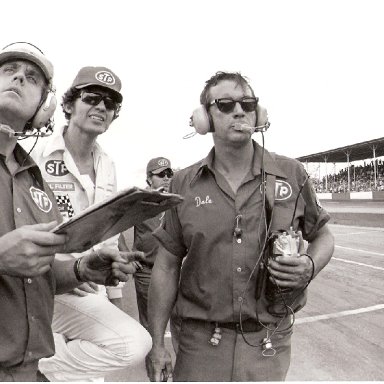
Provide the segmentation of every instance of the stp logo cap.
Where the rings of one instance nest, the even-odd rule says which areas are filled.
[[[171,164],[169,160],[163,157],[158,157],[150,160],[147,165],[147,176],[151,173],[157,174],[168,168],[171,169]]]
[[[115,95],[117,102],[122,103],[123,97],[120,91],[122,86],[121,81],[118,76],[109,69],[105,67],[94,67],[88,66],[80,69],[72,84],[73,88],[80,89],[91,86],[99,86],[107,89],[111,91]]]

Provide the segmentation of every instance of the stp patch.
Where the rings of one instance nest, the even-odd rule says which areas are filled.
[[[33,200],[39,209],[44,212],[49,213],[52,208],[52,203],[47,194],[43,191],[35,187],[30,187],[30,193]]]

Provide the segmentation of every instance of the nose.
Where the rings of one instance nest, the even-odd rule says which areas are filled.
[[[19,80],[21,85],[22,84],[23,84],[25,80],[25,76],[24,71],[23,71],[20,69],[16,71],[13,76],[13,80]]]
[[[100,103],[96,105],[96,108],[104,111],[105,109],[106,111],[106,108],[104,100],[103,99],[99,102]]]
[[[234,111],[233,111],[236,117],[237,116],[244,116],[244,111],[241,106],[240,104],[241,103],[237,101],[235,104]]]

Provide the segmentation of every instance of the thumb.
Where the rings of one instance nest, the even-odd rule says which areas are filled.
[[[303,238],[302,233],[301,231],[298,231],[299,241],[298,254],[300,255],[305,252],[305,247]]]

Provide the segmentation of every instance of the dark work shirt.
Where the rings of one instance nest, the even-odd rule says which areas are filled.
[[[28,363],[54,354],[54,345],[51,325],[55,287],[55,279],[52,270],[41,276],[30,278],[15,277],[2,274],[0,278],[0,367],[10,367],[22,363]],[[39,169],[23,149],[17,143],[14,151],[15,159],[21,165],[27,156],[26,162],[11,175],[5,162],[5,151],[4,144],[0,146],[0,205],[1,209],[0,222],[0,237],[21,226],[56,220],[60,223],[61,217],[50,189],[43,180]]]
[[[241,308],[242,319],[258,319],[263,322],[278,322],[275,318],[267,312],[265,300],[256,300],[256,273],[250,274],[260,263],[262,246],[265,238],[264,211],[264,203],[261,192],[261,147],[254,142],[254,154],[253,165],[235,194],[224,177],[213,169],[214,147],[206,159],[176,173],[170,185],[170,192],[182,195],[185,199],[181,204],[167,211],[165,215],[165,229],[159,228],[154,234],[167,250],[183,259],[179,289],[176,304],[176,312],[183,318],[196,318],[202,320],[222,322],[238,322]],[[276,176],[274,210],[272,228],[277,229],[288,230],[292,220],[294,230],[302,230],[304,239],[310,241],[316,237],[316,233],[329,219],[329,215],[319,204],[310,182],[305,182],[307,175],[301,163],[293,159],[277,155],[273,156],[265,149],[263,162],[266,174]],[[241,242],[234,234],[237,216],[241,216],[238,224],[242,231]]]
[[[135,250],[144,252],[145,256],[145,260],[144,264],[150,267],[152,267],[154,263],[159,246],[158,240],[153,236],[152,232],[160,226],[164,215],[164,212],[158,215],[143,222],[139,224],[134,226],[134,240],[133,249]]]

